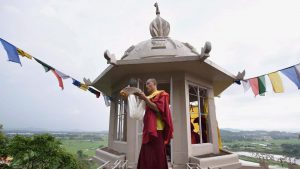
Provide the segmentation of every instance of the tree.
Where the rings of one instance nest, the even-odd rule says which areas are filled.
[[[3,125],[1,123],[0,126],[0,161],[1,159],[4,160],[7,158],[8,154],[7,150],[8,140],[6,136],[4,134],[2,130],[3,129]],[[6,164],[0,164],[0,168],[8,168],[8,165]]]
[[[76,158],[72,155],[68,153],[61,147],[61,143],[53,136],[46,134],[41,135],[36,135],[32,137],[26,137],[18,135],[13,138],[9,141],[8,148],[8,154],[13,157],[13,160],[11,166],[13,168],[40,169],[54,169],[58,168],[71,169],[79,169],[81,168]]]
[[[2,123],[1,125],[0,123],[0,157],[6,157],[7,155],[7,146],[8,140],[2,131],[3,127]]]
[[[289,157],[293,157],[300,158],[300,144],[282,144],[281,146],[283,150],[282,149],[283,154]]]
[[[94,164],[88,160],[88,156],[85,154],[84,154],[82,150],[78,150],[77,153],[77,157],[80,164],[80,167],[83,168],[92,168],[90,167]]]

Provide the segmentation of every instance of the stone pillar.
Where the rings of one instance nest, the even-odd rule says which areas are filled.
[[[216,109],[214,99],[214,93],[212,89],[209,89],[208,96],[209,111],[210,129],[210,133],[213,146],[213,153],[217,154],[219,153],[218,140],[218,131],[217,127],[218,127],[216,116]]]
[[[173,79],[172,86],[172,92],[173,90],[172,97],[172,103],[173,101],[172,110],[172,114],[174,129],[174,138],[172,141],[172,151],[174,168],[185,168],[185,166],[188,161],[188,131],[187,127],[189,124],[188,125],[187,113],[186,92],[187,94],[185,81],[183,72],[182,74],[180,74],[176,73],[176,76],[172,76],[172,81]]]
[[[114,132],[115,130],[114,131],[115,125],[115,113],[116,115],[115,109],[116,103],[115,101],[111,101],[110,111],[109,124],[109,128],[108,143],[108,147],[112,148],[112,146],[115,134]]]

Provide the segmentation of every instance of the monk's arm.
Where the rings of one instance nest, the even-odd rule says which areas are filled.
[[[150,98],[149,100],[146,96],[145,99],[143,99],[148,106],[153,110],[156,112],[159,112],[159,110],[156,104],[150,101]]]
[[[144,93],[135,93],[135,95],[136,95],[142,100],[144,100],[147,105],[148,106],[153,110],[156,112],[159,112],[159,110],[156,104],[151,101],[149,101],[151,100],[147,98]]]

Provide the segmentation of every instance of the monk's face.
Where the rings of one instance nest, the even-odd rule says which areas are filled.
[[[157,87],[155,83],[151,80],[147,80],[146,85],[147,92],[150,94],[156,90],[157,90]]]

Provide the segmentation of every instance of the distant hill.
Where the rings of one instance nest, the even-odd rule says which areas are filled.
[[[221,129],[221,133],[222,139],[224,142],[238,141],[249,140],[247,141],[256,140],[261,140],[280,139],[295,139],[299,138],[299,133],[286,132],[278,131],[265,131],[261,130],[251,131],[242,131],[229,129]]]

